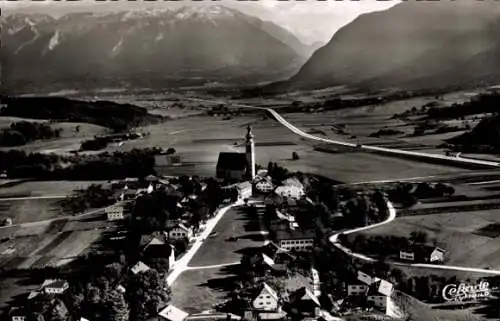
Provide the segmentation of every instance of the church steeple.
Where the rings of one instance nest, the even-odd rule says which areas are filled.
[[[247,127],[246,141],[245,146],[246,144],[246,148],[247,170],[247,177],[252,180],[255,176],[255,152],[254,139],[253,141],[254,136],[252,132],[252,128],[249,124]]]

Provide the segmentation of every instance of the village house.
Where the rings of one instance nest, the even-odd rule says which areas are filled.
[[[145,264],[141,261],[138,261],[131,269],[132,273],[136,275],[140,273],[145,272],[151,269],[150,268],[150,267]]]
[[[69,283],[68,282],[64,280],[52,279],[48,279],[43,282],[41,288],[45,293],[50,294],[61,294],[65,292],[69,287]]]
[[[365,295],[367,292],[369,288],[369,286],[365,284],[348,284],[347,289],[347,296],[358,296]]]
[[[270,180],[271,179],[263,178],[258,178],[257,180],[256,178],[255,187],[256,191],[260,192],[261,193],[267,193],[271,192],[274,188],[274,186]]]
[[[387,281],[383,280],[379,280],[373,284],[368,291],[367,302],[374,307],[383,312],[387,314],[387,308],[389,304],[390,298],[393,291],[393,284]]]
[[[252,186],[250,182],[246,181],[241,183],[240,183],[235,186],[236,189],[238,194],[238,199],[242,200],[250,198],[252,195]]]
[[[295,255],[293,255],[290,251],[280,247],[275,243],[273,242],[268,242],[267,244],[262,247],[262,253],[272,259],[275,263],[280,264],[286,264],[296,259]]]
[[[290,185],[283,185],[277,187],[274,192],[278,195],[284,198],[289,198],[298,199],[304,196],[304,192],[302,188],[296,186]]]
[[[107,220],[109,221],[122,220],[124,217],[124,209],[123,205],[119,204],[115,204],[111,206],[110,206],[105,209],[105,212],[107,216]]]
[[[266,255],[267,254],[262,253],[262,257],[264,265],[271,274],[277,276],[282,276],[286,275],[287,271],[286,266],[285,264],[277,264],[273,259]]]
[[[163,309],[159,312],[159,321],[184,321],[189,315],[190,314],[172,305],[169,305]]]
[[[168,232],[168,235],[169,239],[177,240],[186,238],[190,240],[193,236],[193,232],[192,229],[187,227],[181,223],[178,223],[172,227]]]
[[[168,258],[169,265],[169,269],[172,268],[175,262],[175,247],[167,242],[162,239],[164,238],[158,237],[154,237],[142,247],[142,253],[143,257],[152,258]]]
[[[319,309],[321,305],[318,298],[306,287],[302,287],[289,295],[289,300],[288,304],[291,309],[301,313],[301,314],[309,316],[315,316],[319,313]]]
[[[261,311],[279,311],[279,298],[277,292],[268,285],[264,283],[259,293],[255,298],[252,303],[254,309]]]
[[[26,321],[27,317],[27,311],[24,310],[26,309],[19,307],[12,307],[10,310],[10,314],[9,312],[12,321]]]

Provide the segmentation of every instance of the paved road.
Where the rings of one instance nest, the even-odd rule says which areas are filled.
[[[329,240],[333,245],[345,253],[353,257],[369,262],[375,262],[376,260],[363,254],[354,252],[337,241],[340,234],[346,235],[378,227],[392,222],[396,217],[396,211],[393,206],[392,203],[388,202],[389,214],[388,218],[382,222],[371,225],[337,233],[331,236]],[[440,270],[462,271],[467,272],[473,272],[496,275],[500,275],[500,270],[481,269],[481,268],[457,266],[416,263],[406,263],[390,261],[385,262],[396,266],[401,266],[417,268],[422,268]]]
[[[269,113],[280,123],[296,134],[302,137],[322,142],[356,149],[362,151],[374,152],[384,154],[390,154],[398,156],[404,156],[432,160],[439,160],[462,164],[476,165],[496,168],[500,167],[500,163],[491,161],[458,157],[427,153],[380,147],[368,145],[362,145],[324,138],[309,134],[301,130],[286,120],[277,112],[271,108],[260,107],[242,104],[230,103],[233,106],[241,108],[247,108],[263,110]],[[183,98],[185,99],[203,102],[222,104],[226,104],[229,102],[223,101],[217,101],[194,98]]]

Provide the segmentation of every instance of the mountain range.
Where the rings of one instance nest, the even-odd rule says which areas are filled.
[[[130,84],[151,85],[167,81],[187,83],[191,82],[258,81],[275,80],[293,75],[310,55],[313,49],[305,45],[290,32],[274,24],[242,13],[234,9],[218,5],[211,5],[100,13],[69,13],[57,19],[45,14],[13,14],[1,19],[1,33],[3,44],[0,53],[2,65],[2,86],[9,88],[32,86],[42,86],[57,83],[94,86],[112,84]]]
[[[407,90],[415,90],[459,86],[470,86],[500,82],[500,3],[495,1],[406,1],[385,11],[371,13],[360,16],[351,23],[339,30],[326,45],[316,51],[295,76],[280,86],[299,88],[317,88],[341,85],[373,89],[396,88]]]

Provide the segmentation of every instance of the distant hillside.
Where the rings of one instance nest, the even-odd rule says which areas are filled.
[[[72,100],[64,98],[54,97],[0,97],[0,103],[6,106],[0,110],[0,116],[11,116],[24,118],[52,120],[74,122],[90,123],[110,128],[115,131],[122,131],[141,124],[152,123],[161,121],[162,117],[149,114],[146,109],[127,104],[121,104],[105,101],[99,101],[91,102]]]
[[[0,52],[3,86],[11,91],[20,87],[49,87],[61,82],[67,87],[96,87],[110,85],[124,85],[158,86],[177,84],[201,84],[212,81],[227,82],[253,82],[283,79],[295,73],[308,56],[310,50],[288,31],[271,23],[244,14],[234,9],[218,5],[173,8],[101,13],[71,13],[56,19],[42,15],[13,14],[1,19],[2,46]]]
[[[284,84],[280,84],[280,88],[319,88],[337,85],[347,85],[369,89],[397,88],[414,90],[443,88],[449,86],[470,86],[489,83],[500,83],[500,2],[495,1],[410,1],[406,1],[385,11],[366,14],[359,17],[336,33],[328,44],[317,50],[297,74]]]

